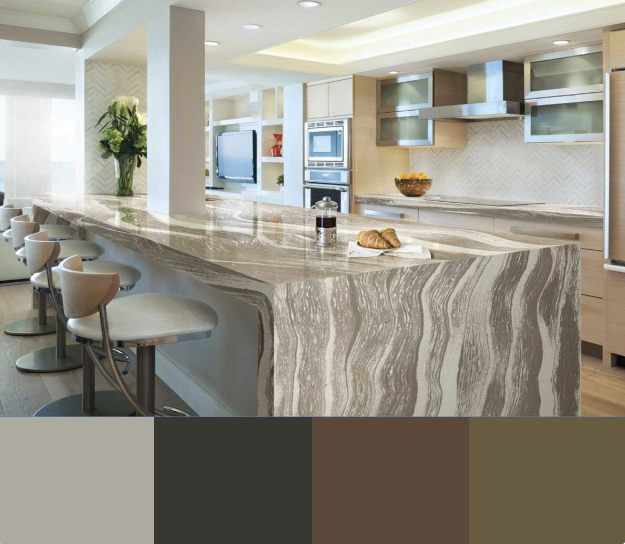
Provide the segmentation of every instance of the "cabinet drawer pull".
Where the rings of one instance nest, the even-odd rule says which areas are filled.
[[[539,237],[550,238],[555,238],[574,241],[579,241],[579,233],[562,232],[543,230],[524,227],[512,226],[510,230],[512,233],[517,234],[527,235]]]
[[[625,264],[623,265],[607,264],[603,264],[604,270],[614,272],[625,273]]]
[[[404,216],[404,214],[400,213],[387,212],[383,211],[364,209],[364,215],[381,217],[398,219],[402,219]]]

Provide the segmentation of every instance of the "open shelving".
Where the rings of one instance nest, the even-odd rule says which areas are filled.
[[[266,191],[278,192],[277,177],[284,174],[284,157],[271,157],[271,148],[275,143],[274,134],[282,133],[284,121],[284,91],[282,87],[254,85],[248,85],[208,96],[206,100],[206,163],[212,179],[216,179],[216,138],[219,133],[244,130],[257,130],[257,161],[258,181],[255,187],[234,183],[220,183],[227,191],[248,193],[253,192],[261,193]]]

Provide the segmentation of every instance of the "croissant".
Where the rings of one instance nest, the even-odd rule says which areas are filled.
[[[389,249],[392,247],[391,244],[381,237],[380,234],[377,230],[370,230],[358,233],[358,241],[361,246],[373,249]]]
[[[401,243],[398,238],[395,229],[391,228],[386,228],[378,232],[380,236],[390,244],[393,248],[397,248],[401,247]]]

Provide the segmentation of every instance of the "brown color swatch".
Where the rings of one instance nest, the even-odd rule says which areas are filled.
[[[621,466],[625,443],[625,421],[621,419],[479,419],[470,420],[470,544],[622,544],[625,540],[624,504],[625,474]]]
[[[468,512],[468,467],[469,419],[386,418],[370,419],[313,419],[312,495],[313,499],[313,544],[398,544],[409,543],[442,544],[467,542],[469,521]]]

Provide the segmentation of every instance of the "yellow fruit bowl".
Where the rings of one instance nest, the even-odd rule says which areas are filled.
[[[416,177],[405,177],[401,177],[395,178],[395,185],[402,195],[409,197],[422,197],[430,190],[433,180],[430,178],[422,176]]]

